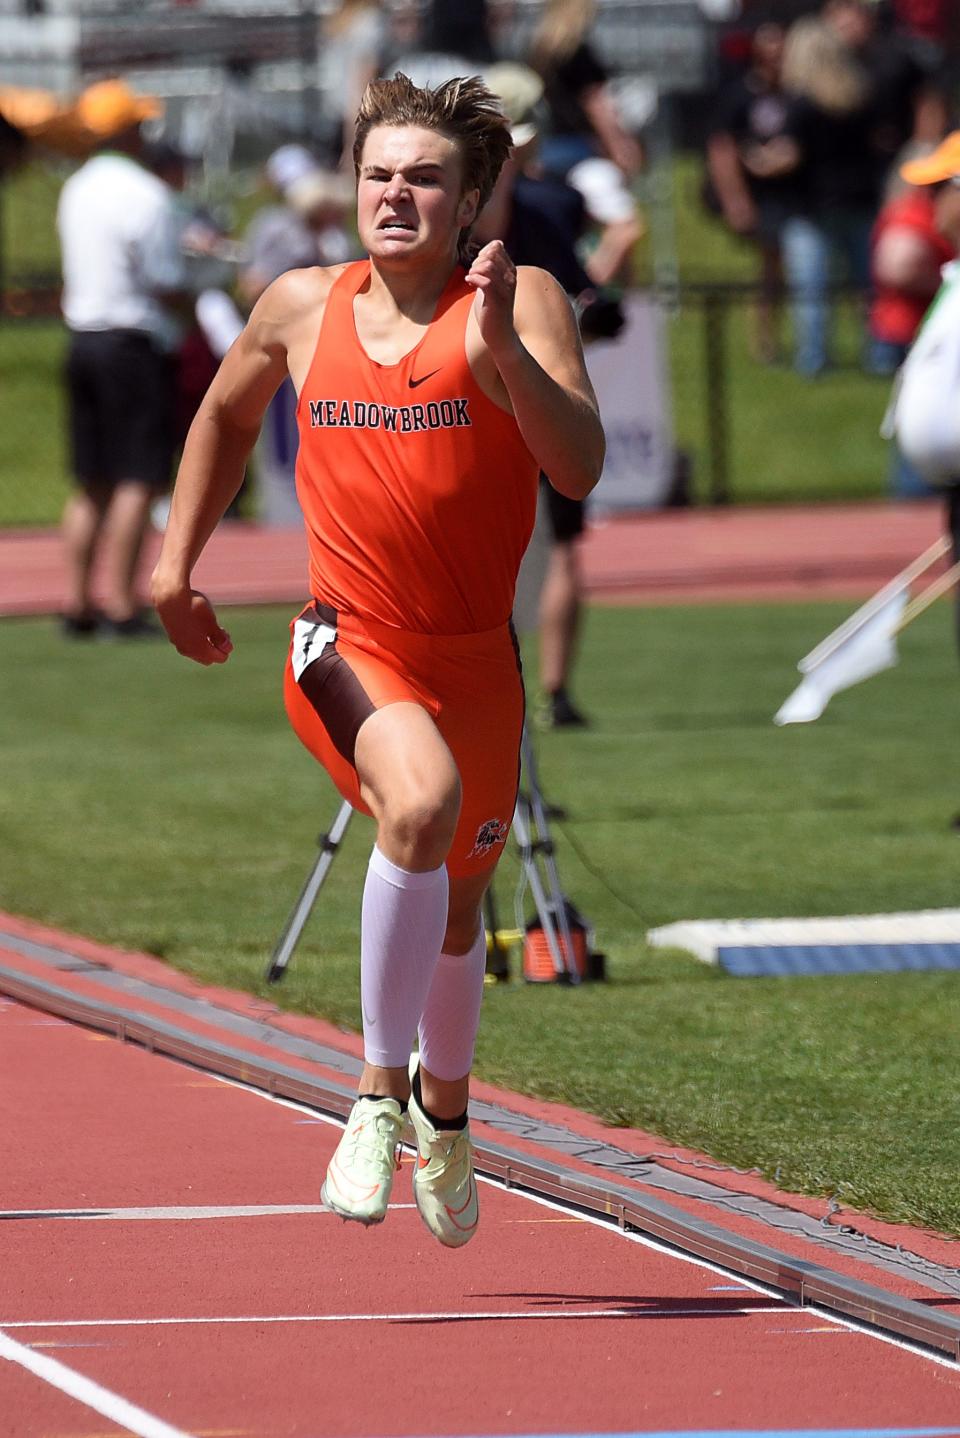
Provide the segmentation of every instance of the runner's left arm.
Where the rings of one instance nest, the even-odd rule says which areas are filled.
[[[585,367],[579,332],[570,302],[555,279],[541,268],[513,266],[501,241],[493,241],[482,249],[465,277],[478,293],[476,308],[477,326],[503,381],[523,440],[554,488],[571,499],[585,499],[600,478],[606,445],[596,398]]]

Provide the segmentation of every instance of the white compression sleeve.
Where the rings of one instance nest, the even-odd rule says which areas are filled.
[[[371,855],[363,894],[361,930],[361,992],[365,1058],[370,1064],[387,1067],[407,1067],[414,1037],[439,957],[447,921],[448,879],[445,865],[427,872],[410,872],[395,865],[375,846]]]
[[[482,923],[474,944],[466,955],[441,954],[435,970],[419,1027],[420,1062],[429,1073],[443,1080],[452,1081],[467,1075],[471,1070],[479,1022],[486,964],[486,933]]]

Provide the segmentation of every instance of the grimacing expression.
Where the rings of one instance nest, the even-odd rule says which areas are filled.
[[[463,191],[463,162],[456,142],[440,132],[413,126],[377,126],[367,136],[360,159],[357,209],[358,229],[361,241],[372,256],[384,260],[454,254],[461,229],[475,220],[479,195],[476,190]]]

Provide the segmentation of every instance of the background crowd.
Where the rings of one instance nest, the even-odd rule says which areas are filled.
[[[619,299],[635,278],[636,250],[651,222],[649,116],[625,104],[595,40],[596,6],[589,0],[546,0],[519,51],[503,29],[512,7],[478,0],[433,0],[424,6],[343,0],[316,19],[314,104],[287,133],[243,62],[230,64],[222,89],[173,112],[115,79],[99,81],[54,112],[21,118],[0,92],[8,123],[3,164],[12,168],[29,156],[30,143],[58,145],[80,163],[61,194],[58,222],[64,276],[63,313],[70,335],[67,381],[75,490],[63,516],[72,585],[66,633],[150,634],[137,597],[138,563],[150,515],[161,522],[172,462],[217,364],[265,287],[289,268],[343,262],[359,253],[352,221],[352,128],[359,97],[370,78],[402,70],[423,85],[478,71],[501,97],[514,131],[514,156],[477,230],[478,241],[503,236],[517,261],[542,265],[557,275],[576,305],[586,340],[615,337],[623,321]],[[834,360],[832,327],[837,293],[858,295],[863,317],[862,368],[891,377],[902,361],[960,238],[960,192],[949,182],[907,187],[898,174],[904,160],[934,151],[956,122],[948,5],[938,0],[827,0],[820,6],[744,2],[738,21],[719,31],[716,89],[692,130],[703,157],[702,205],[757,258],[756,357],[824,383]],[[551,535],[541,617],[541,665],[548,723],[583,722],[566,689],[581,615],[576,541],[583,529],[582,508],[559,505],[551,490],[543,523]],[[294,523],[295,397],[287,386],[275,396],[257,448],[251,485],[256,513],[273,523]],[[245,164],[259,176],[258,203],[239,216],[218,204],[218,176]],[[143,413],[151,466],[109,441],[118,405]],[[897,494],[925,494],[926,486],[900,456],[894,456],[891,485]],[[98,560],[110,578],[106,610],[93,602],[92,577]],[[135,376],[150,398],[135,400]]]
[[[903,161],[933,149],[952,126],[954,94],[945,49],[947,7],[887,7],[858,0],[828,0],[819,11],[789,24],[761,18],[737,58],[734,74],[723,87],[709,127],[705,200],[731,230],[756,244],[762,290],[755,341],[760,356],[774,362],[782,352],[777,300],[785,287],[792,301],[793,365],[803,376],[822,376],[831,363],[830,291],[843,283],[868,296],[863,363],[873,373],[893,375],[938,285],[940,266],[954,254],[953,240],[936,225],[934,193],[906,186],[897,173]]]

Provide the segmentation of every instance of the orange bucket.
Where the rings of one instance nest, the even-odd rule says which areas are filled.
[[[523,951],[523,975],[526,982],[543,983],[555,982],[565,976],[557,973],[545,931],[536,919],[527,926]],[[589,955],[586,928],[576,915],[568,909],[568,917],[574,970],[581,979],[588,977]],[[564,943],[563,936],[557,928],[557,938],[562,954]],[[569,957],[564,953],[565,958],[569,967]]]

